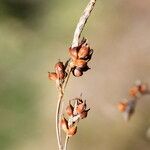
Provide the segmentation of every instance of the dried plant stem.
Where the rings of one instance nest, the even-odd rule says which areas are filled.
[[[62,101],[64,96],[65,89],[68,83],[68,81],[70,77],[71,71],[71,67],[68,65],[67,64],[68,70],[68,74],[62,86],[58,87],[59,96],[58,99],[56,111],[56,132],[58,144],[59,150],[67,150],[67,146],[69,138],[67,134],[66,137],[64,147],[63,147],[61,135],[60,124],[61,115],[62,115],[60,110],[61,110]],[[91,13],[91,12],[93,9],[96,2],[96,0],[90,0],[90,1],[85,9],[83,14],[80,18],[79,22],[78,23],[75,31],[74,34],[72,45],[71,47],[73,48],[78,46],[79,44],[80,36],[87,21]]]
[[[58,144],[59,150],[63,150],[62,142],[61,138],[60,129],[60,114],[61,114],[60,112],[61,108],[61,104],[63,97],[64,94],[63,93],[62,88],[58,88],[59,92],[59,95],[57,103],[56,114],[56,133]]]
[[[67,146],[69,139],[68,135],[67,134],[65,140],[64,149],[62,150],[67,150]]]
[[[93,9],[96,2],[96,0],[90,0],[90,1],[84,11],[82,16],[81,16],[76,28],[76,30],[75,30],[72,44],[72,48],[77,47],[79,44],[79,39],[85,25],[91,13],[91,12]]]
[[[70,74],[71,74],[71,70],[72,70],[70,66],[69,65],[68,74],[64,83],[63,90],[64,93],[66,88],[66,87],[69,80]]]
[[[58,89],[59,95],[57,103],[56,114],[56,132],[57,138],[59,149],[59,150],[63,150],[62,140],[61,135],[60,122],[61,116],[62,114],[60,110],[61,110],[62,102],[64,96],[64,92],[68,82],[71,72],[71,68],[69,65],[68,71],[69,69],[68,74],[66,78],[64,84],[63,82],[63,86],[59,86]]]

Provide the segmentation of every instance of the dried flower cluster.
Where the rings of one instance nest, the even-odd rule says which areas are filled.
[[[66,141],[63,147],[62,142],[61,135],[60,124],[65,133],[68,138],[74,135],[77,131],[77,124],[79,121],[80,120],[86,118],[89,109],[86,109],[86,101],[84,101],[80,98],[77,98],[71,101],[75,102],[72,104],[70,100],[69,103],[69,104],[66,109],[66,114],[68,115],[68,119],[67,119],[64,117],[61,118],[62,115],[60,111],[62,99],[63,99],[65,88],[67,84],[71,71],[75,77],[79,77],[83,75],[83,71],[84,72],[90,69],[87,64],[91,59],[93,52],[93,51],[87,43],[87,40],[83,38],[83,40],[81,42],[78,47],[73,48],[69,48],[69,52],[70,58],[64,63],[60,61],[57,62],[54,67],[55,72],[48,72],[48,78],[51,80],[55,81],[58,89],[59,95],[56,112],[56,130],[59,148],[60,149],[65,149],[66,145]]]
[[[125,100],[124,102],[119,102],[118,105],[118,110],[124,114],[124,117],[125,121],[128,121],[131,117],[135,111],[135,109],[137,102],[141,97],[142,96],[149,93],[148,87],[147,84],[143,83],[140,82],[142,81],[137,81],[135,85],[134,86],[130,88],[129,92],[129,96],[130,96],[129,100]]]
[[[76,98],[74,99],[69,101],[69,103],[67,107],[66,108],[67,119],[63,116],[61,120],[61,126],[63,130],[66,134],[69,138],[70,137],[76,134],[77,130],[77,125],[80,120],[86,118],[89,110],[91,109],[86,109],[87,105],[86,107],[86,100],[84,101],[80,98]],[[71,103],[73,100],[73,104]]]
[[[55,72],[48,72],[48,78],[51,80],[56,81],[57,85],[59,83],[63,83],[63,82],[67,75],[66,68],[66,66],[62,63],[64,62],[58,61],[55,65],[54,70],[55,68]]]
[[[83,72],[85,72],[90,69],[87,64],[91,59],[92,58],[93,50],[94,49],[90,49],[90,47],[87,42],[87,39],[84,39],[83,37],[83,39],[79,45],[78,47],[72,48],[70,46],[69,51],[70,59],[64,64],[63,62],[59,61],[56,63],[54,68],[55,70],[55,72],[48,72],[48,78],[51,80],[58,82],[59,80],[59,83],[63,83],[66,77],[67,77],[68,71],[67,67],[69,66],[70,67],[72,72],[75,77],[79,77],[83,75]]]
[[[83,72],[85,72],[90,69],[87,64],[88,62],[89,60],[90,62],[93,52],[93,51],[88,44],[86,39],[83,38],[83,39],[79,45],[78,47],[71,48],[70,46],[69,51],[69,53],[71,58],[70,67],[72,68],[72,72],[75,77],[78,77],[83,75]]]

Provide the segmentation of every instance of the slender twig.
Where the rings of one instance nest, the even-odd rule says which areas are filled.
[[[63,148],[61,134],[61,132],[60,127],[61,129],[60,124],[61,113],[62,114],[61,112],[62,100],[64,96],[64,92],[68,82],[71,72],[71,67],[69,66],[68,70],[69,70],[66,78],[63,84],[63,86],[60,86],[59,84],[58,89],[59,95],[57,103],[56,114],[56,132],[57,138],[59,149],[60,150],[64,149]]]
[[[76,27],[76,30],[75,30],[73,39],[72,44],[72,48],[75,47],[77,47],[79,44],[79,39],[85,25],[91,13],[91,12],[93,9],[96,2],[96,0],[90,0],[90,1],[84,11],[82,16],[81,16],[79,21]]]
[[[59,92],[59,97],[58,98],[56,112],[56,134],[59,148],[59,150],[62,150],[63,149],[61,137],[60,130],[60,117],[61,103],[63,98],[64,92],[63,94],[62,88],[58,88]]]
[[[64,83],[63,88],[63,92],[65,92],[66,87],[70,77],[71,71],[72,70],[70,66],[69,66],[68,70],[68,74]]]
[[[66,136],[65,143],[64,145],[64,148],[63,148],[61,135],[60,126],[60,119],[61,115],[60,108],[61,110],[62,101],[64,94],[64,92],[69,80],[71,72],[71,68],[67,63],[66,69],[68,66],[68,74],[62,86],[60,87],[59,88],[59,96],[57,104],[56,113],[56,130],[57,138],[59,149],[60,150],[67,150],[67,146],[69,138],[67,134]],[[90,0],[90,1],[85,9],[83,14],[80,19],[78,23],[75,31],[74,34],[72,45],[71,47],[73,48],[78,46],[79,44],[80,36],[87,21],[91,13],[91,12],[93,9],[96,2],[96,0]]]
[[[65,139],[64,149],[62,150],[67,150],[67,146],[69,139],[69,137],[67,135]]]

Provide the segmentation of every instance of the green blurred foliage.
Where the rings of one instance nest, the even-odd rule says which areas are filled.
[[[59,59],[64,60],[68,58],[67,49],[70,45],[75,27],[82,12],[88,0],[61,0],[0,0],[0,95],[0,116],[1,120],[0,127],[0,150],[42,150],[57,149],[55,130],[55,111],[57,95],[55,84],[47,80],[47,71],[54,70],[53,66]],[[129,1],[131,0],[103,0],[97,2],[96,6],[84,30],[83,35],[88,38],[91,46],[96,50],[90,65],[92,69],[79,79],[71,78],[67,92],[66,99],[78,96],[82,92],[85,97],[88,101],[91,111],[88,118],[79,125],[78,134],[69,141],[69,149],[73,150],[77,149],[96,150],[102,149],[107,150],[126,150],[130,149],[134,150],[150,150],[150,139],[147,135],[147,132],[150,127],[149,106],[150,105],[149,96],[143,97],[139,104],[134,117],[129,124],[124,123],[120,113],[116,110],[116,104],[122,97],[126,97],[128,88],[133,84],[136,79],[140,79],[146,82],[150,85],[150,50],[149,52],[150,45],[149,41],[150,35],[149,27],[150,21],[149,22],[150,13],[149,9],[150,3],[145,0],[141,2],[138,0]]]

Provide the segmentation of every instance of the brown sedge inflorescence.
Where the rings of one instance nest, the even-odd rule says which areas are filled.
[[[66,150],[67,148],[68,139],[77,132],[77,124],[79,120],[84,119],[87,115],[89,109],[86,109],[86,102],[78,99],[75,99],[73,105],[69,100],[69,104],[66,109],[66,112],[68,116],[68,119],[62,117],[62,112],[60,111],[62,106],[62,102],[64,95],[65,89],[69,79],[71,72],[75,77],[79,77],[83,75],[83,73],[90,69],[88,66],[88,63],[91,59],[93,52],[88,43],[87,44],[87,39],[83,38],[80,43],[80,37],[84,27],[93,9],[96,2],[96,0],[90,0],[80,18],[75,30],[72,43],[70,49],[69,47],[69,52],[70,58],[64,63],[60,61],[55,65],[55,71],[53,72],[48,72],[48,78],[56,82],[56,84],[58,91],[58,98],[56,110],[56,133],[59,150]],[[64,144],[63,144],[62,140],[60,126],[66,133],[66,138]]]
[[[66,111],[66,119],[63,114],[61,121],[61,126],[63,130],[66,134],[69,138],[70,137],[76,134],[77,130],[77,126],[80,120],[81,120],[87,117],[88,113],[88,111],[91,109],[87,109],[86,100],[83,101],[81,98],[76,98],[74,99],[69,101],[69,103],[66,108],[65,113]]]
[[[88,63],[91,59],[93,54],[93,48],[92,50],[87,42],[87,39],[83,38],[78,47],[71,48],[70,46],[69,50],[69,54],[70,58],[64,63],[60,61],[58,61],[55,65],[54,70],[55,68],[55,72],[48,72],[48,77],[49,79],[57,82],[57,81],[61,81],[63,84],[63,82],[67,76],[68,72],[68,69],[66,68],[70,67],[71,69],[71,71],[75,77],[79,77],[83,75],[83,72],[85,72],[89,70],[90,69],[88,65]]]
[[[69,55],[70,57],[65,63],[59,60],[55,65],[54,67],[54,71],[52,72],[48,72],[48,78],[51,80],[55,81],[59,92],[59,98],[57,110],[57,114],[56,121],[57,119],[56,126],[56,130],[58,142],[60,146],[60,150],[63,147],[64,147],[65,150],[65,144],[62,146],[62,143],[60,131],[60,126],[65,133],[67,138],[71,137],[76,134],[77,130],[77,126],[79,121],[87,117],[88,111],[91,109],[86,109],[86,100],[84,101],[80,98],[76,98],[72,100],[70,100],[68,105],[66,108],[66,117],[60,113],[61,102],[64,94],[64,91],[71,73],[74,75],[72,76],[78,77],[82,76],[84,71],[85,72],[88,71],[90,69],[88,65],[88,63],[91,59],[93,54],[93,48],[92,50],[87,42],[87,39],[83,38],[80,43],[79,46],[72,48],[70,46],[69,51]]]
[[[85,72],[90,69],[88,66],[88,64],[87,64],[91,59],[93,52],[93,48],[92,50],[87,42],[87,39],[83,38],[81,42],[78,47],[71,48],[70,46],[69,50],[70,58],[71,58],[70,67],[72,68],[72,72],[75,77],[79,77],[83,75],[83,72]]]
[[[55,64],[54,68],[55,70],[55,72],[48,72],[48,78],[51,80],[56,81],[56,84],[59,86],[62,84],[67,76],[66,66],[65,66],[63,62],[59,61]]]
[[[136,81],[135,85],[130,88],[129,92],[129,96],[130,98],[118,103],[118,110],[123,113],[125,121],[131,120],[130,119],[133,114],[134,114],[137,102],[138,102],[139,99],[140,101],[141,96],[146,95],[144,94],[149,94],[149,92],[148,85],[145,83],[140,82],[142,81]]]

